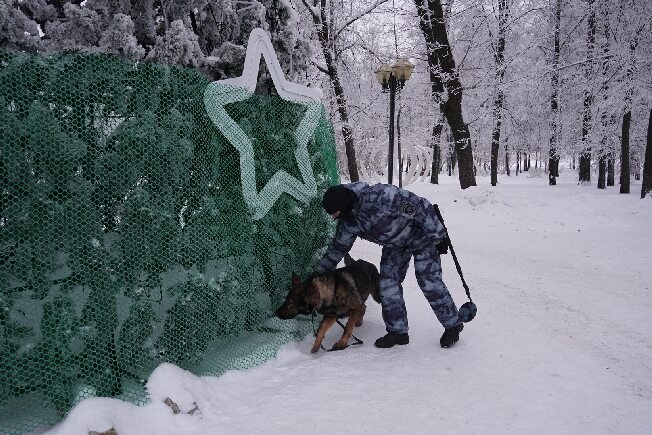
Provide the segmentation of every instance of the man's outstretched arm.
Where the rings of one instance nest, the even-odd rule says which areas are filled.
[[[348,226],[343,222],[339,222],[337,228],[336,233],[327,250],[318,264],[315,270],[316,272],[321,273],[334,269],[339,262],[341,261],[345,254],[349,252],[357,237],[357,235],[346,228]]]

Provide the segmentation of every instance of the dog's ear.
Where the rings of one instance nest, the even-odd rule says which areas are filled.
[[[292,282],[293,286],[297,286],[302,284],[302,282],[300,278],[297,274],[293,272],[292,275]]]

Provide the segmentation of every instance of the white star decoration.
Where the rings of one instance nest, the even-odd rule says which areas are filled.
[[[244,199],[254,212],[253,219],[258,220],[265,216],[284,191],[302,202],[307,204],[311,198],[317,196],[317,187],[308,152],[307,145],[314,132],[322,113],[321,92],[286,80],[268,35],[261,29],[255,29],[251,32],[248,42],[243,73],[240,77],[216,81],[209,84],[204,94],[204,102],[208,115],[223,135],[239,151],[242,189]],[[255,91],[261,56],[263,57],[271,75],[278,94],[282,99],[306,105],[307,110],[294,132],[297,147],[294,153],[298,167],[303,179],[303,183],[283,170],[277,171],[259,193],[257,191],[254,152],[254,148],[250,138],[227,113],[224,106],[231,103],[245,100],[251,97]]]

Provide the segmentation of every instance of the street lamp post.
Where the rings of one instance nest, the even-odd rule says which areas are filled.
[[[392,65],[386,64],[382,64],[375,72],[377,80],[381,84],[383,92],[389,92],[390,101],[389,104],[389,126],[388,165],[388,184],[392,184],[393,180],[394,139],[395,98],[397,88],[400,92],[405,83],[410,77],[415,66],[405,58],[400,58]],[[399,169],[400,167],[400,154],[399,157]]]

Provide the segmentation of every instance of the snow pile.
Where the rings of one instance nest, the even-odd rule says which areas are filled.
[[[165,363],[158,366],[151,375],[147,383],[147,390],[149,398],[154,402],[163,402],[172,409],[174,414],[182,413],[192,415],[201,413],[198,401],[201,402],[194,394],[201,391],[202,384],[200,379],[191,373],[172,364]]]
[[[84,400],[71,411],[64,422],[48,433],[53,435],[86,434],[93,432],[103,433],[112,429],[118,434],[169,433],[195,433],[201,431],[202,414],[201,407],[210,393],[205,391],[207,386],[204,380],[172,364],[163,363],[151,374],[146,386],[151,404],[140,407],[119,400],[107,398],[92,398]]]

